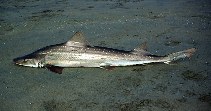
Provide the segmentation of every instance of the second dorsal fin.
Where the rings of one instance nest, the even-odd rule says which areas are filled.
[[[147,51],[147,46],[145,41],[143,44],[142,44],[138,47],[133,50],[132,53],[136,54],[147,55],[151,55],[151,53]]]
[[[147,51],[147,43],[145,42],[143,43],[138,47],[133,50],[134,51],[138,51],[136,52],[143,51]]]

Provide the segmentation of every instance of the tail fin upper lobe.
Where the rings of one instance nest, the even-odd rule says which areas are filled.
[[[176,52],[168,55],[167,58],[170,59],[166,62],[164,63],[168,63],[172,61],[176,61],[176,60],[188,57],[191,57],[196,50],[195,48],[190,48],[192,49],[188,49],[183,51]]]

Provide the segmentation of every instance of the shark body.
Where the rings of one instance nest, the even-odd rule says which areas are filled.
[[[45,67],[49,69],[51,71],[61,74],[64,67],[92,67],[109,68],[117,66],[127,66],[144,64],[151,63],[159,62],[168,63],[183,58],[189,57],[194,53],[196,49],[194,48],[188,49],[186,50],[173,53],[163,56],[157,56],[150,53],[145,50],[144,45],[140,47],[133,49],[135,50],[129,51],[120,50],[109,48],[96,46],[92,46],[88,45],[82,33],[80,32],[76,32],[70,40],[64,43],[48,46],[40,49],[30,54],[20,57],[16,58],[13,60],[15,64],[23,66],[34,67],[41,67],[39,68]]]

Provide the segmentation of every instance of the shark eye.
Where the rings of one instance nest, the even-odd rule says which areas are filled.
[[[30,59],[24,59],[25,62],[29,60]]]
[[[24,59],[24,62],[28,62],[32,60],[30,59]]]

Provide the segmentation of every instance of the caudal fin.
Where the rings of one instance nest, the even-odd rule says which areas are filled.
[[[164,63],[168,63],[172,61],[176,61],[176,60],[188,57],[191,57],[196,50],[195,48],[190,48],[192,49],[189,49],[182,51],[177,52],[170,54],[167,56],[168,60],[168,61]]]

